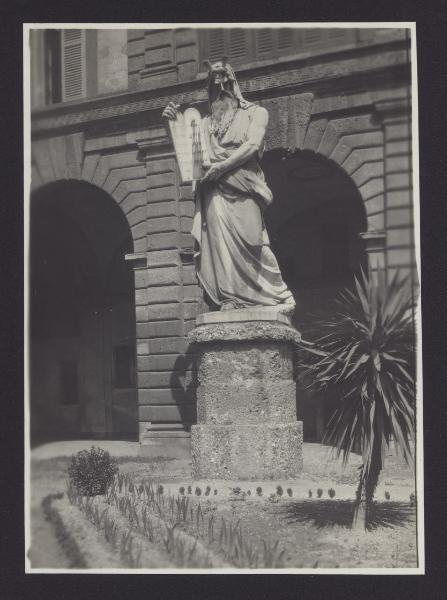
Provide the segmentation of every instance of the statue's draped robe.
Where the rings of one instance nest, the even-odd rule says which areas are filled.
[[[257,156],[240,166],[228,172],[216,181],[198,185],[196,199],[196,208],[192,232],[197,243],[196,264],[199,281],[214,303],[221,306],[226,304],[232,307],[269,306],[280,304],[291,299],[292,295],[283,281],[276,258],[271,250],[262,215],[264,207],[272,202],[272,194],[266,184]],[[212,163],[220,162],[228,157],[251,136],[250,125],[254,112],[259,108],[253,104],[244,109],[238,108],[233,122],[220,141],[210,130],[210,117],[205,117],[203,127]]]

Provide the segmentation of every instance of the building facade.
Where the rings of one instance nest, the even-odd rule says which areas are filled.
[[[416,286],[412,200],[410,31],[405,29],[281,28],[31,30],[32,172],[30,257],[31,359],[31,428],[33,441],[81,436],[138,439],[143,443],[187,443],[190,425],[195,422],[195,363],[186,338],[198,313],[211,309],[196,280],[191,231],[194,203],[191,186],[181,185],[173,148],[161,115],[169,100],[207,111],[203,60],[218,61],[224,54],[234,68],[244,96],[268,109],[270,117],[262,166],[275,200],[265,214],[266,227],[286,282],[294,292],[298,303],[294,324],[303,331],[313,320],[334,310],[333,299],[340,289],[350,284],[359,268],[410,277]],[[332,403],[299,390],[298,413],[304,424],[305,439],[319,441]]]

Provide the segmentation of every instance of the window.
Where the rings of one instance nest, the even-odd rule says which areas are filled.
[[[61,388],[60,403],[63,405],[71,405],[78,404],[78,381],[77,362],[74,360],[60,362],[60,390]]]
[[[78,99],[85,97],[86,93],[86,72],[85,59],[86,55],[85,48],[85,30],[76,29],[70,30],[62,30],[61,48],[62,48],[61,64],[62,78],[62,101],[66,101]]]
[[[134,346],[122,345],[114,347],[114,388],[130,388],[135,386],[135,367]]]
[[[230,63],[236,65],[286,56],[316,48],[335,46],[355,41],[356,37],[356,30],[340,28],[330,29],[265,28],[261,29],[208,29],[200,30],[200,53],[201,61],[208,60],[215,62],[221,60],[222,56],[227,56]]]
[[[64,30],[50,29],[42,30],[31,30],[30,40],[31,62],[31,91],[33,108],[68,101],[77,100],[96,93],[96,32],[77,29]],[[87,53],[89,57],[89,71],[87,74]]]
[[[44,58],[45,80],[45,104],[51,104],[61,102],[62,94],[61,71],[61,32],[56,30],[45,30],[44,35]]]

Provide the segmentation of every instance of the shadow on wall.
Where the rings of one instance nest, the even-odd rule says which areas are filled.
[[[170,380],[171,387],[174,399],[180,415],[180,419],[184,426],[185,430],[189,431],[192,424],[197,423],[196,399],[197,379],[196,356],[192,349],[189,347],[185,354],[178,356],[174,364]]]
[[[334,526],[351,527],[354,510],[354,500],[305,500],[288,504],[285,508],[285,517],[288,522],[312,523],[316,528],[329,528]],[[373,504],[371,514],[369,529],[375,529],[379,527],[391,528],[404,525],[414,520],[416,512],[414,507],[408,503],[387,501]]]

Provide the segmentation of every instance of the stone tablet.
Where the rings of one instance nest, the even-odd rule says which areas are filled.
[[[202,119],[200,113],[194,108],[188,108],[182,113],[178,112],[176,120],[169,120],[170,131],[179,167],[182,183],[189,183],[200,180],[206,171],[204,167],[209,166],[209,158],[202,130]]]

